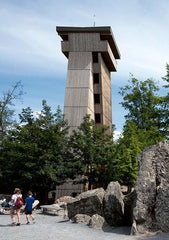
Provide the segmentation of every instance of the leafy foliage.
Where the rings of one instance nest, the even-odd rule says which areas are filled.
[[[12,89],[7,92],[3,94],[2,98],[0,100],[0,141],[2,141],[7,134],[7,132],[14,123],[13,117],[14,113],[14,110],[10,108],[12,107],[10,106],[14,106],[14,102],[16,99],[20,99],[23,94],[21,82],[19,81],[20,82],[16,82],[12,88]]]
[[[22,113],[20,115],[20,121],[25,125],[17,125],[9,134],[7,139],[3,141],[3,144],[1,154],[1,170],[4,175],[0,177],[4,187],[12,188],[19,186],[23,189],[31,189],[37,192],[46,189],[52,189],[57,184],[61,183],[68,176],[67,161],[67,136],[66,138],[67,130],[67,126],[63,119],[60,108],[58,108],[56,113],[52,114],[50,107],[47,106],[46,101],[43,101],[43,108],[39,118],[34,118],[33,113],[30,108],[23,109]]]
[[[70,141],[69,143],[71,147],[73,155],[74,161],[73,159],[74,168],[77,174],[81,175],[86,176],[89,183],[89,190],[91,187],[91,185],[95,185],[99,184],[101,186],[106,185],[107,179],[106,174],[107,176],[107,163],[112,151],[113,141],[112,142],[113,136],[107,133],[108,127],[102,126],[99,130],[96,126],[93,120],[90,120],[90,116],[88,115],[84,117],[84,120],[76,132],[75,130],[70,137]]]
[[[163,77],[161,78],[168,83],[167,84],[163,86],[166,88],[169,88],[169,64],[166,64],[166,75]]]
[[[138,126],[141,129],[149,130],[153,124],[157,125],[159,120],[158,113],[158,109],[157,107],[160,101],[160,98],[156,95],[155,94],[159,89],[154,83],[153,81],[149,79],[145,81],[139,81],[135,78],[132,77],[130,81],[129,82],[130,85],[125,85],[127,86],[121,88],[121,92],[120,93],[123,97],[123,102],[121,102],[121,104],[127,111],[128,109],[128,114],[126,115],[126,119],[132,119]]]
[[[138,152],[139,154],[141,150],[140,145],[136,131],[137,131],[137,127],[135,123],[133,121],[129,120],[128,120],[124,128],[123,135],[123,137],[119,139],[115,146],[115,150],[112,156],[112,160],[108,163],[109,174],[110,174],[109,178],[119,182],[120,183],[128,186],[130,190],[133,185],[136,179],[136,178],[138,171],[138,163],[137,158]]]
[[[128,114],[125,116],[127,120],[132,120],[137,124],[138,128],[146,131],[150,131],[155,128],[159,132],[160,136],[162,133],[163,137],[165,137],[167,133],[166,133],[163,122],[162,121],[162,114],[164,110],[164,104],[165,100],[164,97],[162,97],[156,94],[159,90],[158,84],[157,86],[153,80],[149,79],[148,79],[144,81],[140,81],[135,78],[132,77],[130,81],[129,80],[129,85],[122,87],[120,93],[123,97],[123,102],[121,102],[121,104],[127,111],[128,109]]]
[[[108,127],[103,126],[98,129],[89,115],[86,115],[83,122],[76,131],[74,130],[71,136],[68,136],[68,127],[59,106],[54,114],[44,99],[42,102],[42,109],[37,118],[35,117],[30,107],[23,109],[21,115],[19,113],[20,123],[15,125],[12,119],[13,113],[10,107],[15,99],[23,94],[17,91],[21,83],[17,83],[12,90],[8,92],[0,102],[0,129],[1,133],[0,170],[1,189],[11,191],[17,186],[26,190],[30,189],[34,191],[43,193],[55,187],[55,185],[63,182],[68,178],[74,178],[80,175],[89,182],[89,188],[100,186],[106,187],[107,183],[111,181],[119,181],[120,183],[129,186],[129,191],[134,184],[138,173],[138,167],[137,156],[143,149],[160,141],[168,137],[169,129],[169,93],[165,96],[159,96],[159,85],[150,79],[144,81],[140,81],[132,76],[128,84],[120,89],[120,93],[123,98],[121,105],[128,111],[126,115],[126,121],[123,130],[122,137],[116,142],[113,141],[113,134],[107,134]],[[167,75],[162,79],[167,82],[164,86],[167,90],[169,86],[169,64],[166,65]],[[111,131],[115,130],[114,124]]]

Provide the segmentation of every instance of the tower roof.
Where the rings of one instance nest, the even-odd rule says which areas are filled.
[[[70,27],[62,26],[58,26],[57,25],[56,30],[60,36],[63,40],[68,40],[68,34],[71,33],[86,33],[84,32],[93,33],[100,33],[100,36],[101,40],[107,40],[109,44],[115,58],[116,59],[120,59],[120,53],[115,40],[114,36],[112,32],[112,30],[110,26],[92,27]]]

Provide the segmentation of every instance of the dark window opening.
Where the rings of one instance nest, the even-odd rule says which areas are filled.
[[[96,104],[100,103],[100,94],[94,94],[94,103]]]
[[[97,52],[93,52],[92,55],[93,59],[93,63],[98,63],[98,53]]]
[[[99,73],[94,73],[93,75],[93,79],[94,83],[99,83]]]
[[[95,122],[97,123],[101,123],[101,115],[98,113],[96,113],[95,116]]]

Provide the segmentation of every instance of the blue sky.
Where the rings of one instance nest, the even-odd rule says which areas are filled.
[[[111,74],[112,84],[112,101],[113,123],[116,125],[117,131],[121,131],[124,123],[124,111],[119,104],[121,98],[118,92],[120,87],[126,85],[129,78],[129,72],[141,80],[149,78],[159,81],[160,85],[164,85],[161,79],[165,74],[165,66],[169,59],[169,0],[83,0],[84,1],[75,0],[0,0],[0,96],[7,90],[17,81],[21,80],[23,85],[23,89],[26,93],[23,97],[23,103],[16,102],[16,109],[18,113],[25,107],[30,106],[35,111],[40,111],[42,99],[46,99],[48,104],[55,110],[59,104],[63,109],[66,79],[67,65],[67,60],[61,51],[61,40],[56,31],[56,26],[93,26],[94,21],[97,26],[111,26],[118,46],[121,54],[121,60],[118,60],[118,71]],[[97,16],[94,19],[93,15]]]

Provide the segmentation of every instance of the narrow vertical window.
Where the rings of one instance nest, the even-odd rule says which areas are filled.
[[[94,84],[99,83],[99,73],[94,73],[93,76],[93,80]]]
[[[94,103],[96,104],[100,104],[100,94],[94,94]]]
[[[96,113],[95,116],[95,122],[97,123],[101,123],[101,117],[100,113]]]
[[[97,52],[93,52],[92,55],[93,59],[93,63],[98,63],[98,53]]]

